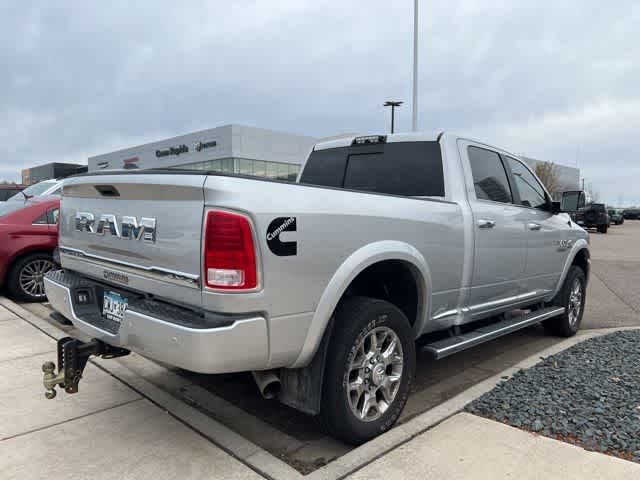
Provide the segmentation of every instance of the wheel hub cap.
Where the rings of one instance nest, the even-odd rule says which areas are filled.
[[[44,283],[43,280],[46,273],[53,269],[54,265],[50,260],[39,259],[28,263],[24,266],[20,272],[18,281],[21,289],[26,293],[34,297],[41,298],[45,297]]]
[[[369,332],[357,345],[355,351],[348,368],[348,383],[346,392],[349,405],[353,414],[362,421],[372,421],[378,419],[388,408],[394,400],[400,387],[403,369],[403,354],[401,342],[395,332],[387,327],[377,327]]]
[[[580,314],[582,303],[582,285],[578,278],[573,283],[569,297],[569,301],[568,310],[569,321],[572,326],[576,324],[578,320]]]
[[[371,375],[371,380],[373,384],[377,386],[381,385],[386,377],[385,367],[382,363],[378,363],[374,368]]]

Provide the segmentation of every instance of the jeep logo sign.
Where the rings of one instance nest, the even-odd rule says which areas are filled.
[[[111,214],[102,214],[96,223],[94,214],[87,212],[77,212],[75,216],[75,231],[91,233],[102,236],[108,234],[115,237],[128,240],[141,240],[147,243],[156,243],[156,227],[157,223],[155,218],[143,217],[138,221],[137,217],[131,216],[123,216],[119,225],[115,215]]]

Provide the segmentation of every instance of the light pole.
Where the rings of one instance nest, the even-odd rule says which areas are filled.
[[[414,27],[413,32],[414,36],[413,55],[413,87],[412,110],[412,131],[418,131],[418,99],[417,95],[418,81],[418,0],[414,0]]]
[[[391,132],[393,135],[394,131],[395,108],[396,107],[398,107],[403,104],[403,101],[386,101],[384,104],[385,107],[390,106],[391,108]]]

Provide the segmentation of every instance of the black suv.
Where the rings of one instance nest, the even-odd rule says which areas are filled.
[[[610,223],[610,218],[607,212],[605,205],[601,203],[590,203],[581,208],[573,215],[574,221],[585,228],[596,228],[598,232],[606,234]]]

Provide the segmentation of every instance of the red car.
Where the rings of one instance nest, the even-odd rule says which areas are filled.
[[[52,255],[58,243],[58,227],[57,223],[60,201],[59,196],[39,196],[23,201],[0,202],[0,284],[5,285],[10,293],[19,300],[34,301],[42,301],[46,299],[43,282],[44,275],[55,267]]]

